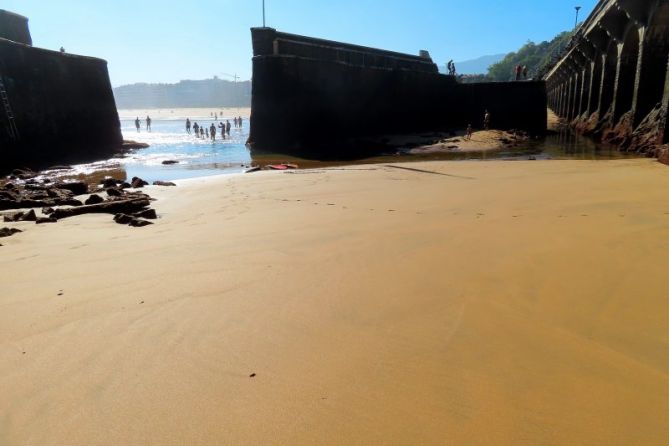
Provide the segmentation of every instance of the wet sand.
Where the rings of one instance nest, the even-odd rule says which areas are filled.
[[[271,172],[182,181],[177,189],[148,188],[162,217],[153,227],[134,229],[114,224],[109,216],[82,216],[50,225],[15,224],[26,232],[0,240],[0,445],[360,444],[555,445],[665,445],[669,439],[669,315],[666,272],[669,264],[669,169],[653,160],[644,160],[594,161],[415,163],[391,166],[354,166],[289,173]]]

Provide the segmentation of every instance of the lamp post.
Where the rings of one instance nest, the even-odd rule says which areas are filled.
[[[574,28],[576,28],[578,24],[578,18],[579,12],[581,8],[581,6],[575,6],[576,13],[575,26]]]
[[[265,0],[262,1],[263,19],[263,28],[266,27],[265,12]]]

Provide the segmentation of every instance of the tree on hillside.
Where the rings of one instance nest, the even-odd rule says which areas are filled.
[[[545,41],[538,44],[529,41],[516,52],[509,53],[503,60],[491,66],[488,72],[488,78],[492,81],[507,81],[515,79],[515,67],[518,65],[528,67],[528,76],[532,78],[542,71],[544,67],[550,63],[553,59],[559,55],[569,42],[573,34],[572,32],[563,32],[557,36],[550,42]]]

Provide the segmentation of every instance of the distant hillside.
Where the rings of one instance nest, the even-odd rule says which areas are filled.
[[[185,80],[175,84],[154,84],[140,83],[118,87],[113,90],[118,109],[152,108],[221,107],[250,107],[251,101],[251,81],[235,82],[215,78],[205,80]]]
[[[502,60],[507,54],[498,54],[496,55],[489,55],[480,57],[476,59],[458,62],[455,62],[456,68],[458,74],[483,74],[487,73],[490,66]]]
[[[519,65],[528,67],[528,77],[532,78],[542,71],[545,66],[550,63],[552,58],[558,55],[568,44],[573,34],[572,32],[563,32],[557,36],[550,42],[545,41],[538,44],[529,41],[516,52],[509,53],[504,59],[490,67],[488,74],[488,78],[493,81],[508,81],[515,78],[514,68]]]

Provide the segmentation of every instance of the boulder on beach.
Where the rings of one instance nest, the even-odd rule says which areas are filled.
[[[41,217],[37,218],[36,223],[36,224],[40,224],[55,223],[58,221],[57,219],[51,216],[47,217]]]
[[[0,228],[0,237],[8,237],[14,235],[14,234],[22,232],[21,230],[15,228],[11,228],[3,227],[5,228]]]
[[[96,194],[92,194],[84,203],[85,205],[89,205],[101,203],[105,200],[100,196]]]
[[[176,184],[172,182],[160,181],[154,181],[153,184],[155,186],[159,186],[172,187],[176,186]]]
[[[69,181],[67,182],[59,183],[54,186],[58,189],[68,190],[72,192],[75,196],[84,194],[88,193],[88,186],[85,182],[81,181]]]
[[[161,163],[164,165],[172,165],[177,164],[180,162],[176,160],[166,160]]]
[[[149,183],[138,177],[133,177],[131,183],[131,187],[134,188],[140,188],[149,185]]]

